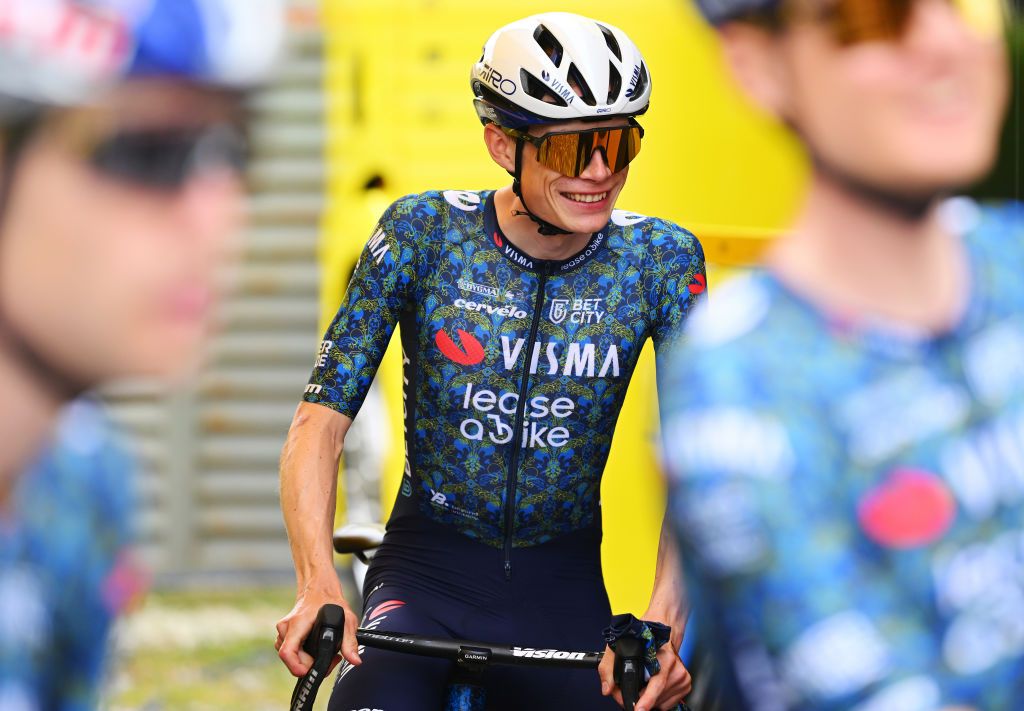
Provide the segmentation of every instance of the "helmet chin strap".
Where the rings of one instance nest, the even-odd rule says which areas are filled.
[[[525,141],[516,138],[515,169],[513,175],[513,183],[512,188],[514,193],[523,205],[525,212],[513,209],[512,214],[516,216],[528,216],[538,227],[539,234],[547,236],[568,235],[573,233],[544,220],[529,210],[521,188],[522,157]]]

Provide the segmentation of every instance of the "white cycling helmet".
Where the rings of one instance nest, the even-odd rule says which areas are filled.
[[[117,84],[139,78],[163,78],[241,95],[268,79],[284,37],[286,17],[284,0],[0,0],[0,131],[4,149],[0,166],[0,224],[5,216],[23,151],[48,111],[88,104]],[[5,317],[0,307],[0,345],[13,354],[62,400],[71,399],[92,385],[38,348]],[[233,157],[231,146],[218,146],[219,158]],[[152,165],[153,185],[159,185],[158,165]]]
[[[570,120],[602,119],[612,116],[636,116],[647,111],[651,93],[651,79],[640,51],[623,31],[611,25],[572,13],[552,12],[531,16],[500,28],[488,40],[479,61],[474,65],[471,76],[475,107],[482,122],[513,128]]]
[[[187,82],[243,90],[263,82],[274,65],[285,32],[284,0],[0,0],[0,123],[29,111],[85,103],[105,87],[133,77],[156,76],[177,78]]]

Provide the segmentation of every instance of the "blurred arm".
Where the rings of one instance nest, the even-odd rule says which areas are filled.
[[[672,627],[671,644],[677,651],[682,643],[683,632],[688,614],[688,607],[679,558],[679,554],[666,517],[662,524],[654,582],[651,599],[644,619],[661,622]]]

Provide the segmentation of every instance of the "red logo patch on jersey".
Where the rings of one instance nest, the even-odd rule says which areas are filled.
[[[698,294],[703,293],[706,289],[706,275],[698,273],[694,275],[694,283],[690,284],[688,288],[691,294]]]
[[[946,484],[936,475],[921,470],[909,469],[897,469],[892,472],[886,480],[865,495],[859,503],[857,513],[860,524],[866,535],[878,544],[891,548],[908,549],[933,543],[942,537],[950,528],[956,515],[956,505],[952,494]]]
[[[449,335],[442,330],[438,331],[435,336],[435,342],[441,353],[450,360],[461,365],[474,365],[483,361],[485,353],[482,345],[474,336],[458,328],[456,332],[463,345],[461,347],[455,343]]]
[[[494,242],[498,248],[503,248],[503,241],[499,234],[496,231],[493,235]]]

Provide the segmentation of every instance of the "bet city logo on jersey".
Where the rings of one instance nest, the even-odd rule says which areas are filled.
[[[553,324],[558,325],[566,321],[576,324],[583,324],[600,323],[607,312],[602,307],[603,299],[595,298],[593,299],[553,299],[549,312],[549,319]]]

